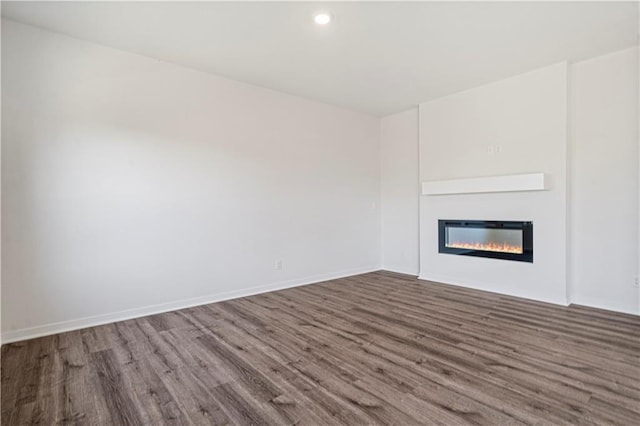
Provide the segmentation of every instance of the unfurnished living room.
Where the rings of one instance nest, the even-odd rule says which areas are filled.
[[[513,425],[640,425],[639,2],[562,2],[373,2],[1,1],[1,425]]]

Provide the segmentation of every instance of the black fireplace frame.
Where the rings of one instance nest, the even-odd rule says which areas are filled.
[[[530,221],[497,221],[475,220],[438,220],[438,225],[439,253],[490,258],[533,263],[533,223]],[[523,253],[507,253],[481,250],[446,247],[446,227],[468,228],[501,229],[522,230],[523,244]]]

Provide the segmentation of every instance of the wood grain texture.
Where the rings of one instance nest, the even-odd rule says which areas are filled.
[[[213,304],[10,344],[2,346],[1,424],[161,425],[258,424],[284,425],[395,424],[399,425],[520,424],[638,424],[640,417],[640,317],[575,306],[567,308],[517,298],[422,281],[412,277],[383,271]]]

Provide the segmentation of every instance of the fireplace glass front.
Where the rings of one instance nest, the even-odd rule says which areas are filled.
[[[533,262],[533,222],[509,221],[446,220],[439,220],[439,252],[442,253],[493,258],[529,262]]]

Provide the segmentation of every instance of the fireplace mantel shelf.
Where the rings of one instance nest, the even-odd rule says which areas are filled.
[[[422,183],[422,195],[443,195],[502,192],[536,191],[548,189],[548,176],[544,173],[533,173],[529,174],[524,174],[501,176],[493,176],[450,180],[428,181]]]

